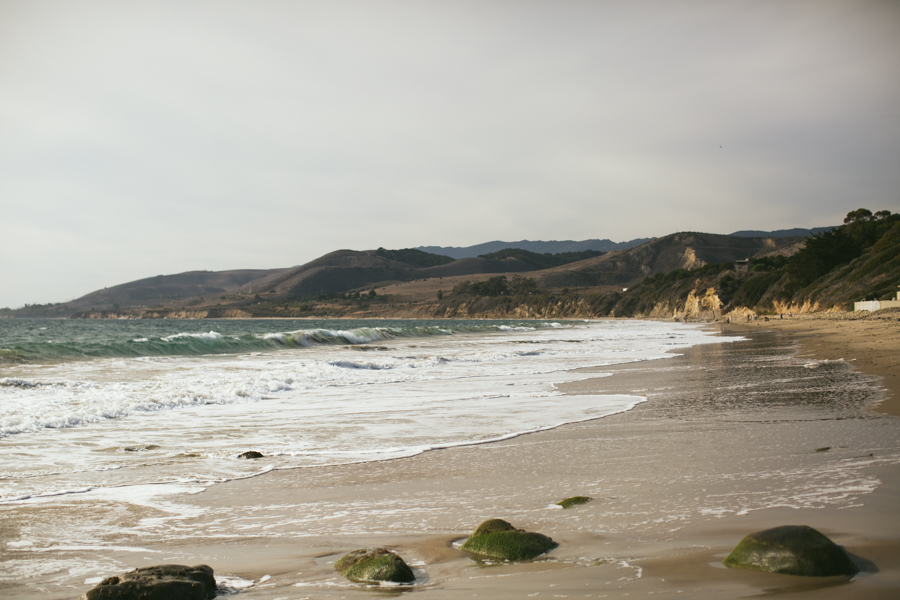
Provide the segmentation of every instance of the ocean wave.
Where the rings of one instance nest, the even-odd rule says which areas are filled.
[[[23,358],[21,351],[13,349],[0,348],[0,365],[7,364],[19,364],[28,361],[24,356]]]
[[[179,333],[160,338],[163,341],[170,342],[183,339],[193,339],[205,341],[216,341],[222,339],[222,335],[214,331],[211,331],[207,333]]]
[[[282,349],[334,345],[361,345],[398,339],[495,332],[524,332],[538,329],[563,327],[559,322],[514,321],[498,322],[485,321],[451,322],[436,320],[431,322],[395,321],[384,324],[358,321],[363,326],[342,328],[320,327],[291,330],[260,331],[259,322],[234,324],[221,321],[215,330],[197,332],[172,330],[171,324],[153,321],[120,323],[61,322],[42,331],[39,338],[25,329],[17,333],[13,327],[0,350],[0,364],[50,363],[103,358],[129,358],[175,356],[199,356],[211,354],[238,354],[266,352]]]
[[[401,337],[401,333],[390,328],[360,328],[351,330],[337,330],[323,329],[301,330],[289,332],[262,334],[263,339],[274,341],[286,346],[296,346],[329,345],[333,344],[342,345],[356,345],[365,344],[376,341],[383,341]]]

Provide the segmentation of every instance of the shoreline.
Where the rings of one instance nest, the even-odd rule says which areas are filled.
[[[413,591],[437,600],[477,595],[501,598],[548,597],[619,597],[650,594],[672,597],[730,598],[765,593],[779,597],[807,590],[822,598],[847,597],[846,581],[826,581],[728,569],[718,563],[746,533],[782,524],[807,524],[817,528],[856,555],[877,564],[878,573],[864,573],[850,582],[855,593],[872,598],[893,598],[900,589],[900,512],[898,505],[898,457],[896,419],[877,416],[867,419],[832,418],[815,408],[726,406],[720,409],[710,403],[742,381],[716,383],[760,349],[778,345],[802,357],[814,349],[804,331],[748,326],[749,341],[696,346],[670,358],[593,369],[613,375],[585,379],[559,387],[566,394],[646,394],[649,399],[626,412],[491,443],[443,449],[398,460],[269,472],[254,478],[213,485],[201,494],[166,500],[189,509],[187,517],[167,516],[164,505],[135,507],[117,518],[120,526],[135,533],[115,545],[147,550],[112,552],[111,558],[130,568],[165,562],[212,565],[218,578],[244,581],[241,598],[267,600],[278,598],[370,598],[373,589],[350,584],[334,574],[329,562],[358,546],[388,546],[427,573],[427,580]],[[562,545],[533,563],[481,566],[451,546],[483,519],[505,518],[516,526],[550,535]],[[184,535],[156,540],[141,530],[168,517]],[[89,510],[75,500],[55,517],[101,518],[102,506]],[[552,503],[574,495],[590,495],[595,501],[568,511],[552,507]],[[833,371],[838,377],[859,364],[830,363],[808,372]],[[12,597],[43,598],[48,594],[9,586]],[[812,498],[820,486],[843,491]],[[92,587],[71,585],[70,599]],[[797,505],[778,506],[779,493]],[[28,520],[38,522],[42,513],[37,505]],[[815,447],[833,445],[832,452],[815,453]],[[808,485],[800,494],[792,486]]]

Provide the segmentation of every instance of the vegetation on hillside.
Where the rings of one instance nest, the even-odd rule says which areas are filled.
[[[589,250],[574,252],[567,252],[555,254],[547,253],[541,254],[517,248],[507,248],[499,251],[478,256],[482,258],[498,260],[515,259],[525,263],[531,266],[536,270],[540,270],[572,263],[594,257],[601,256],[606,253],[601,251]]]
[[[459,296],[486,296],[490,297],[503,296],[514,296],[520,294],[530,294],[538,291],[537,285],[534,279],[516,275],[509,279],[505,276],[492,277],[485,281],[475,282],[465,281],[453,287],[453,294]]]
[[[893,299],[900,281],[900,215],[884,211],[873,213],[865,208],[848,213],[844,225],[809,238],[805,247],[790,257],[775,255],[750,258],[747,275],[738,276],[733,262],[708,264],[695,269],[676,269],[647,277],[638,285],[623,292],[597,293],[553,293],[539,289],[532,280],[519,277],[515,286],[503,276],[476,283],[465,282],[456,286],[451,294],[440,300],[433,314],[446,316],[505,315],[540,317],[671,316],[679,306],[682,311],[692,295],[696,299],[711,292],[715,296],[720,314],[744,307],[764,315],[792,306],[817,305],[821,309],[835,307],[852,308],[852,302],[867,299]]]
[[[749,274],[739,278],[732,263],[711,264],[690,271],[681,269],[649,277],[623,295],[614,308],[616,316],[648,315],[662,303],[683,304],[690,294],[713,289],[722,305],[723,312],[742,307],[765,313],[774,312],[777,307],[819,304],[819,308],[851,308],[854,301],[893,298],[900,283],[900,215],[884,211],[873,213],[865,208],[849,212],[842,226],[816,235],[808,239],[805,247],[789,258],[774,256],[750,259]]]
[[[428,253],[412,248],[394,250],[390,250],[380,247],[375,251],[375,255],[392,260],[412,265],[420,268],[424,268],[452,263],[456,260],[448,256]]]

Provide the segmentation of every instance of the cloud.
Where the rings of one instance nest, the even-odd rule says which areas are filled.
[[[900,6],[889,2],[630,2],[248,2],[60,3],[7,1],[0,8],[0,192],[5,230],[0,267],[18,282],[0,295],[0,305],[60,300],[95,288],[162,272],[293,265],[338,248],[466,245],[494,239],[631,239],[687,229],[719,232],[831,224],[857,206],[898,210],[900,140]],[[26,252],[29,239],[43,239],[57,256]],[[60,263],[91,265],[89,269],[56,269]]]

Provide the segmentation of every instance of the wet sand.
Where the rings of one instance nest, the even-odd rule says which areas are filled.
[[[139,505],[85,503],[74,499],[52,504],[6,507],[0,515],[0,558],[9,568],[41,551],[49,566],[43,575],[0,583],[0,595],[12,598],[73,598],[91,587],[84,582],[131,568],[162,563],[209,564],[246,599],[368,598],[409,593],[426,598],[619,598],[641,596],[672,598],[731,598],[747,596],[838,598],[896,598],[900,587],[900,420],[875,411],[886,397],[877,377],[851,367],[860,362],[814,360],[808,356],[817,347],[788,330],[751,326],[748,341],[696,347],[675,358],[598,369],[562,390],[566,393],[623,393],[647,395],[647,401],[627,413],[492,444],[436,451],[397,461],[274,472],[252,479],[217,485],[200,494],[175,496]],[[803,578],[723,568],[720,562],[746,533],[785,524],[807,524],[824,532],[854,555],[863,572],[852,580]],[[484,565],[452,546],[483,520],[494,517],[552,536],[561,546],[533,563]],[[412,588],[369,588],[348,583],[334,573],[330,564],[345,552],[367,545],[394,548],[417,568],[422,582]],[[16,539],[52,540],[54,521],[79,522],[83,540],[55,540],[56,549],[17,547]],[[572,495],[589,495],[594,501],[565,511],[553,504]],[[78,557],[104,562],[106,571],[77,570]],[[88,542],[120,550],[85,551]]]
[[[799,340],[802,355],[832,360],[843,359],[853,363],[854,368],[866,373],[879,376],[888,393],[877,410],[900,417],[900,309],[886,309],[872,313],[864,311],[860,313],[815,313],[749,322],[738,321],[725,327],[725,331],[736,333],[764,330],[774,331],[780,335],[790,335]]]

